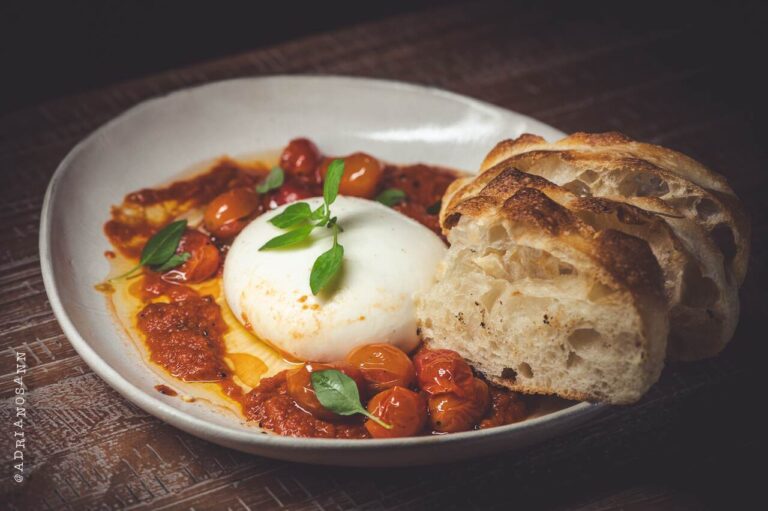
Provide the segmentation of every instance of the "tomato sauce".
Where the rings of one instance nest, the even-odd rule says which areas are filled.
[[[166,225],[180,217],[189,218],[188,227],[179,246],[193,254],[185,264],[163,274],[147,269],[130,285],[130,291],[143,305],[136,318],[136,326],[143,336],[151,360],[174,377],[187,382],[214,382],[228,398],[239,404],[244,417],[280,435],[325,438],[371,438],[363,416],[317,418],[290,396],[286,370],[268,378],[260,378],[268,368],[256,358],[233,353],[230,362],[246,364],[253,375],[251,392],[245,393],[227,364],[227,355],[223,337],[228,327],[213,296],[198,292],[192,284],[204,279],[219,278],[229,246],[238,232],[254,218],[285,203],[321,195],[323,174],[332,160],[323,157],[311,141],[296,139],[284,152],[279,164],[286,170],[283,186],[257,195],[255,187],[266,180],[270,167],[261,162],[244,162],[222,157],[200,175],[159,188],[147,188],[128,194],[121,205],[112,208],[111,219],[103,226],[107,237],[120,255],[137,261],[147,240]],[[373,198],[387,188],[399,188],[406,196],[394,209],[426,226],[442,237],[438,219],[439,203],[448,186],[458,175],[456,171],[422,164],[401,166],[381,163],[362,152],[345,157],[345,173],[339,193]],[[486,395],[489,402],[486,413],[473,424],[477,429],[521,421],[526,415],[525,403],[515,395],[493,388]],[[416,392],[421,403],[427,395],[413,381],[413,370],[406,367],[400,392]],[[430,434],[430,428],[419,422],[420,434]],[[195,248],[204,247],[214,258]],[[408,366],[411,362],[401,354]]]
[[[394,209],[424,225],[440,236],[445,240],[439,225],[438,215],[440,202],[447,188],[458,177],[455,172],[447,169],[421,164],[397,167],[390,165],[385,167],[379,189],[398,188],[404,191],[408,200],[394,206]]]
[[[138,315],[138,328],[145,334],[152,361],[168,370],[172,376],[191,382],[225,380],[228,375],[228,369],[223,360],[224,351],[221,336],[226,328],[218,306],[209,295],[205,297],[189,297],[181,301],[149,303]]]
[[[336,421],[329,421],[317,418],[299,406],[288,393],[286,379],[286,370],[272,377],[263,379],[259,386],[252,390],[245,398],[243,404],[243,410],[246,418],[257,423],[262,427],[281,435],[288,436],[322,438],[369,438],[370,436],[363,425],[363,421],[360,416],[341,417]]]
[[[122,205],[112,208],[111,214],[112,218],[105,224],[104,230],[111,243],[125,256],[138,258],[145,243],[151,236],[175,217],[192,209],[206,204],[222,192],[238,186],[254,186],[268,171],[265,165],[257,164],[247,164],[226,158],[221,158],[206,172],[192,179],[177,181],[166,187],[156,188],[146,188],[126,195]]]

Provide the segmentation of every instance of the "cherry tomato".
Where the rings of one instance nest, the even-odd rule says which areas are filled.
[[[521,421],[527,416],[527,408],[525,403],[518,394],[510,391],[491,388],[491,412],[488,417],[481,421],[479,425],[481,429],[490,427],[494,427]]]
[[[268,202],[268,209],[274,209],[281,205],[294,202],[312,197],[312,194],[306,189],[294,185],[290,183],[286,183],[270,194]]]
[[[418,382],[421,389],[430,394],[453,393],[459,396],[465,396],[470,392],[473,375],[471,368],[458,353],[451,350],[434,350],[422,349],[413,359]]]
[[[190,257],[181,265],[164,273],[162,278],[167,281],[193,283],[201,282],[213,276],[219,268],[221,257],[218,249],[207,235],[195,230],[187,230],[182,236],[176,251],[176,254],[189,253]]]
[[[376,393],[395,386],[408,387],[415,382],[415,371],[412,363],[408,356],[401,350],[389,344],[372,344],[358,347],[347,355],[346,360],[360,369],[370,394]]]
[[[392,429],[387,429],[370,419],[365,422],[365,427],[373,438],[391,438],[413,436],[421,432],[424,428],[427,418],[426,400],[419,394],[398,385],[375,395],[368,404],[368,411],[386,423],[392,425]]]
[[[347,195],[371,199],[374,197],[382,172],[382,166],[378,160],[365,153],[358,152],[343,158],[345,164],[344,171],[340,184],[339,193],[343,195]],[[330,164],[335,158],[325,158],[320,168],[320,174],[324,178]]]
[[[204,222],[205,228],[213,235],[220,238],[231,238],[237,235],[248,223],[248,217],[258,210],[261,206],[256,192],[249,188],[240,188],[231,189],[219,195],[211,201],[205,209]]]
[[[478,378],[474,378],[470,390],[466,396],[459,396],[453,393],[449,393],[433,395],[428,398],[428,406],[431,424],[434,430],[440,432],[456,432],[470,430],[481,420],[488,408],[489,400],[489,390],[487,384]]]
[[[328,420],[340,419],[340,416],[326,409],[318,400],[311,382],[311,372],[332,369],[336,369],[354,379],[357,385],[362,399],[364,395],[364,380],[359,370],[350,364],[342,362],[332,364],[316,363],[312,362],[286,372],[287,389],[289,394],[301,408],[318,418]]]
[[[319,151],[315,144],[311,141],[305,138],[298,138],[290,141],[282,153],[280,159],[280,167],[289,173],[306,175],[314,172],[321,158]]]

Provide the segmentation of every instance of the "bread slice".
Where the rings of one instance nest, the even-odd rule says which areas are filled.
[[[658,378],[663,365],[668,327],[668,317],[661,269],[646,241],[610,227],[616,209],[626,206],[602,200],[599,207],[542,178],[524,173],[503,162],[477,177],[463,179],[451,185],[442,202],[441,221],[451,246],[431,289],[417,298],[417,313],[422,336],[430,347],[455,349],[492,382],[520,392],[557,394],[566,398],[624,403],[636,401]]]
[[[638,142],[620,133],[610,132],[598,134],[576,133],[554,143],[548,143],[541,137],[525,134],[514,140],[502,141],[489,153],[481,167],[481,172],[510,157],[526,153],[530,167],[519,169],[540,175],[579,194],[636,199],[636,205],[652,211],[661,204],[671,208],[703,228],[721,252],[727,269],[735,278],[738,285],[742,284],[747,270],[750,241],[750,227],[747,215],[725,178],[683,154],[660,146]],[[558,158],[545,157],[556,153]]]
[[[579,195],[588,197],[599,196],[625,202],[657,214],[672,228],[678,240],[677,251],[688,255],[685,265],[673,264],[655,249],[655,253],[664,270],[667,295],[671,310],[671,329],[668,354],[671,359],[693,360],[713,356],[720,352],[733,335],[738,319],[738,284],[744,278],[749,251],[749,223],[733,192],[724,179],[682,154],[657,146],[635,142],[619,134],[575,134],[551,145],[539,137],[528,135],[498,144],[487,157],[483,168],[504,160],[523,171],[545,177]]]

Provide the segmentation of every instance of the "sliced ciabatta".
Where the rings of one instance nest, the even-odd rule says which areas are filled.
[[[429,346],[456,350],[493,382],[523,393],[553,393],[568,398],[627,403],[637,400],[658,378],[664,362],[668,322],[661,269],[646,240],[606,226],[613,221],[605,216],[614,215],[541,178],[523,173],[503,162],[479,176],[455,182],[444,198],[441,220],[451,246],[433,287],[417,300],[417,310],[422,336]]]

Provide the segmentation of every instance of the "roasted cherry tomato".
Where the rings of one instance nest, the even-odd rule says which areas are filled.
[[[365,422],[365,427],[373,438],[389,438],[413,436],[421,432],[426,424],[427,412],[425,399],[419,394],[398,385],[377,394],[369,401],[367,408],[369,412],[388,424],[392,425],[392,429],[387,429],[373,421],[369,419]]]
[[[451,350],[434,350],[422,349],[413,359],[417,377],[420,388],[429,394],[453,393],[462,397],[470,393],[473,376],[472,370],[465,360],[457,353]]]
[[[408,387],[415,382],[415,371],[412,363],[408,356],[401,350],[389,344],[372,344],[358,347],[347,355],[346,360],[360,369],[370,394],[374,394],[395,386]]]
[[[241,187],[232,189],[219,195],[211,201],[205,209],[204,218],[204,226],[210,233],[219,238],[233,238],[247,225],[250,215],[256,212],[261,206],[258,195],[253,189]]]
[[[181,237],[176,253],[181,254],[186,252],[191,255],[183,264],[162,274],[165,281],[192,283],[201,282],[215,275],[219,267],[221,259],[220,252],[207,235],[195,230],[187,230]]]
[[[343,158],[345,164],[344,171],[340,184],[339,193],[343,195],[347,195],[371,199],[375,194],[383,170],[380,161],[365,153],[358,152]],[[330,164],[335,158],[325,158],[320,168],[320,174],[324,178]]]
[[[491,408],[489,416],[481,421],[479,425],[481,429],[514,423],[525,419],[527,412],[526,405],[519,395],[510,391],[491,388]]]
[[[439,432],[455,432],[471,430],[484,416],[489,404],[489,390],[487,384],[478,378],[474,378],[470,387],[471,391],[464,396],[459,396],[453,393],[438,394],[429,396],[428,401],[428,406],[432,428]]]
[[[290,141],[282,153],[280,159],[280,167],[284,169],[288,173],[305,175],[313,173],[320,162],[321,157],[318,149],[313,142],[305,138],[298,138]]]
[[[294,202],[312,197],[311,193],[307,190],[294,185],[290,183],[286,183],[269,195],[268,204],[268,209],[274,209],[281,205]]]
[[[361,397],[365,396],[364,380],[359,370],[350,364],[343,362],[328,364],[311,362],[295,369],[289,370],[286,374],[287,389],[289,394],[301,408],[318,418],[328,420],[338,419],[342,417],[324,408],[317,398],[311,382],[311,372],[335,369],[354,379],[357,384]]]

